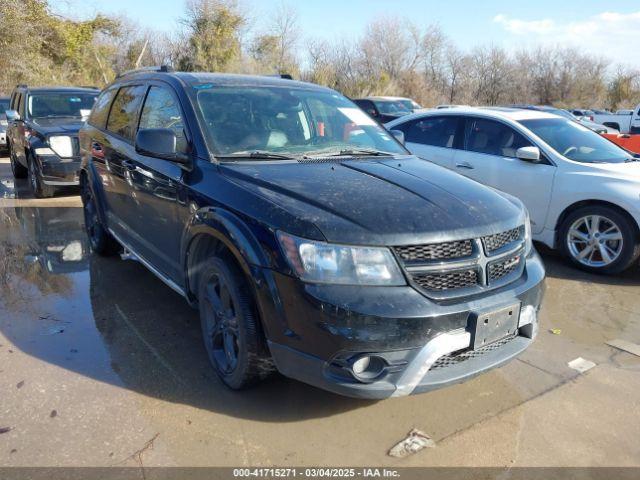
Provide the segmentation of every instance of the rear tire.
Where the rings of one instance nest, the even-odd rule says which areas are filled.
[[[15,179],[23,179],[27,178],[28,174],[28,169],[21,165],[16,158],[12,148],[9,143],[7,148],[12,172]]]
[[[92,192],[86,180],[81,183],[81,197],[83,204],[83,210],[85,222],[85,226],[91,250],[96,253],[103,256],[109,256],[118,252],[121,248],[118,242],[109,234],[100,221],[98,214],[97,206]]]
[[[563,253],[575,266],[590,273],[605,274],[617,274],[631,267],[640,258],[640,245],[636,225],[627,217],[615,209],[602,205],[594,205],[579,208],[570,213],[564,220],[559,230],[559,237],[560,247]]]
[[[200,317],[204,343],[211,363],[222,381],[230,388],[235,390],[247,388],[269,375],[273,370],[272,359],[266,354],[255,305],[243,275],[235,265],[219,257],[211,257],[205,264],[199,277],[198,294]]]
[[[34,195],[37,198],[48,198],[52,197],[55,193],[55,187],[48,185],[44,184],[38,169],[36,160],[30,156],[27,157],[28,167],[28,172],[29,182]]]

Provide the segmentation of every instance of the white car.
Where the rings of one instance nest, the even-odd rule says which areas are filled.
[[[479,182],[520,198],[529,210],[534,239],[563,252],[574,264],[588,271],[603,273],[617,273],[633,265],[640,255],[640,161],[630,153],[575,121],[540,111],[505,108],[456,108],[408,115],[385,124],[398,137],[403,137],[407,148],[419,157],[458,172]]]

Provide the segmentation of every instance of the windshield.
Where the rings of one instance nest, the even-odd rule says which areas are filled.
[[[241,156],[247,152],[263,152],[275,155],[300,156],[319,154],[331,154],[349,150],[363,149],[394,154],[407,154],[402,146],[374,121],[346,98],[334,92],[282,87],[227,86],[215,86],[208,84],[195,86],[197,93],[197,103],[203,118],[204,128],[214,154],[218,156],[235,154]]]
[[[409,101],[409,106],[405,106],[405,104],[401,101],[382,101],[376,100],[374,103],[378,109],[382,114],[393,115],[403,115],[412,113]]]
[[[53,92],[49,93],[39,93],[30,95],[28,99],[28,115],[33,118],[46,117],[82,117],[88,115],[93,106],[94,102],[98,95],[97,93],[70,93]]]
[[[598,134],[574,121],[558,118],[556,119],[541,119],[523,120],[519,122],[544,141],[560,154],[571,160],[587,163],[620,163],[631,160],[633,157],[613,143],[604,138]]]

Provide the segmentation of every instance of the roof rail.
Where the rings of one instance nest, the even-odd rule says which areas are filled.
[[[153,72],[159,72],[168,73],[176,71],[170,66],[165,65],[157,66],[143,67],[126,71],[119,74],[116,78],[120,78],[125,76],[138,73]]]

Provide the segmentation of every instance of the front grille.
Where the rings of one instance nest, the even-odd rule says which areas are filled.
[[[426,290],[443,292],[442,291],[465,288],[477,285],[479,280],[478,275],[478,271],[474,269],[460,271],[416,274],[412,277],[416,283]]]
[[[493,235],[483,237],[482,240],[487,254],[490,255],[508,245],[522,239],[524,231],[523,226]]]
[[[470,256],[473,251],[473,245],[472,240],[457,241],[422,245],[395,247],[394,249],[397,254],[402,260],[411,262],[442,260],[446,260],[462,258]]]
[[[488,277],[489,283],[496,281],[500,279],[509,275],[517,270],[520,264],[522,257],[521,255],[517,255],[506,260],[492,263],[488,265]]]
[[[495,288],[515,279],[515,272],[522,272],[523,262],[524,225],[501,233],[478,238],[437,243],[394,247],[393,249],[415,286],[429,296],[442,299],[477,293],[484,289]]]
[[[431,367],[429,371],[444,368],[456,365],[467,360],[479,357],[487,353],[498,349],[515,339],[517,335],[511,335],[502,339],[474,350],[464,350],[459,352],[455,352],[451,354],[445,355],[437,359],[435,363]]]

